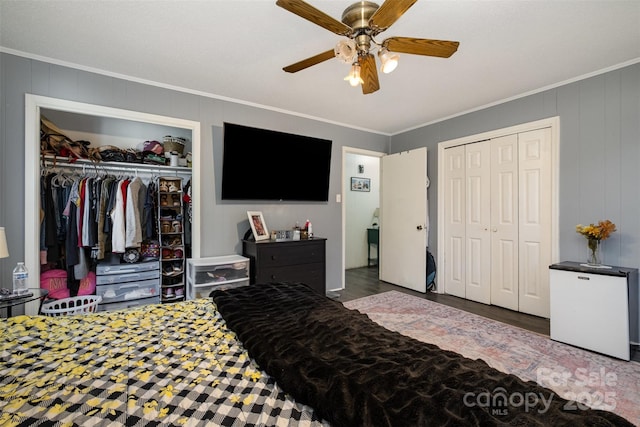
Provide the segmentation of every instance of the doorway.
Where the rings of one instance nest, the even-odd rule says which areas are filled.
[[[385,153],[349,147],[343,147],[342,158],[342,255],[342,278],[341,289],[345,289],[345,269],[364,267],[368,265],[371,257],[372,269],[377,254],[376,247],[368,245],[367,240],[368,229],[374,228],[373,223],[379,224],[379,219],[375,217],[380,200],[380,159]]]

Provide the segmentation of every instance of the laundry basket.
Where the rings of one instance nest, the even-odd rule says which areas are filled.
[[[98,305],[102,301],[102,296],[90,295],[85,296],[79,296],[66,298],[49,302],[43,303],[41,310],[42,314],[47,316],[54,317],[66,315],[81,314],[95,312]]]

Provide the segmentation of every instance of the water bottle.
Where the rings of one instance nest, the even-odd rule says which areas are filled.
[[[14,294],[23,294],[28,292],[28,271],[24,263],[25,262],[18,262],[17,266],[13,269],[13,290]]]

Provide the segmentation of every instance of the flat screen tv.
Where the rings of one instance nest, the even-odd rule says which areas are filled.
[[[223,129],[223,157],[221,199],[226,200],[314,201],[319,202],[327,202],[328,198],[332,141],[323,139],[239,125],[225,122]]]

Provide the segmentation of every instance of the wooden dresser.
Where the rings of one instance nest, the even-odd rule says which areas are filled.
[[[243,255],[250,259],[251,285],[256,284],[274,282],[301,282],[308,285],[317,292],[324,295],[326,290],[326,262],[325,253],[326,239],[314,237],[314,239],[276,242],[269,240],[261,241],[243,240]]]

